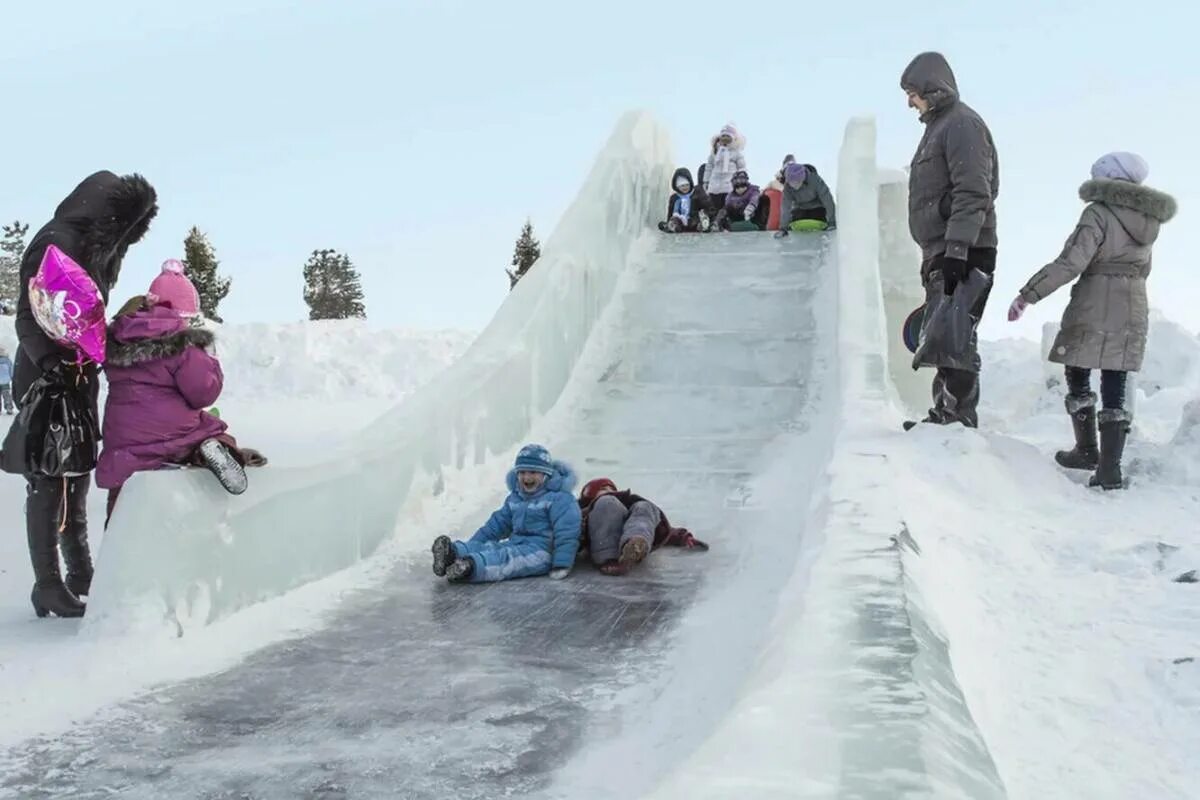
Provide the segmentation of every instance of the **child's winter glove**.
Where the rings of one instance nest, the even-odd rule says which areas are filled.
[[[1030,303],[1018,295],[1013,301],[1009,308],[1007,317],[1009,322],[1014,322],[1020,319]]]
[[[756,210],[755,206],[749,205],[745,208],[744,215],[744,221],[752,221]]]
[[[562,580],[569,576],[571,569],[569,568],[554,568],[549,573],[549,577],[554,580]]]

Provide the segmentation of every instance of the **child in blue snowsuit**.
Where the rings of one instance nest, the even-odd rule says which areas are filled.
[[[453,541],[447,536],[439,536],[432,545],[434,574],[454,581],[491,582],[548,574],[555,579],[566,578],[574,564],[580,540],[581,512],[573,494],[577,477],[569,465],[552,459],[547,448],[531,443],[522,448],[506,480],[510,493],[504,503],[468,541]]]

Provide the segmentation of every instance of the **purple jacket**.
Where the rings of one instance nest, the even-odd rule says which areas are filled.
[[[742,214],[748,205],[758,207],[760,196],[760,188],[756,185],[750,184],[745,194],[739,195],[736,192],[732,191],[727,194],[725,202],[725,208],[727,212]]]
[[[156,469],[166,463],[185,461],[199,444],[226,431],[225,423],[202,410],[216,401],[223,387],[223,374],[218,361],[204,350],[215,340],[210,331],[194,327],[170,309],[159,307],[116,319],[109,328],[108,356],[105,369],[109,385],[103,424],[103,447],[96,470],[97,486],[117,489],[135,472]]]

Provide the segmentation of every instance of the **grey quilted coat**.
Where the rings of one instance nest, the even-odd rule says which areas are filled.
[[[1144,357],[1149,321],[1146,281],[1152,266],[1152,248],[1162,225],[1176,215],[1177,205],[1171,196],[1142,185],[1120,180],[1094,179],[1083,183],[1078,194],[1088,204],[1060,256],[1033,276],[1019,293],[1023,299],[1034,304],[1078,277],[1058,335],[1049,354],[1050,361],[1080,368],[1139,371]]]

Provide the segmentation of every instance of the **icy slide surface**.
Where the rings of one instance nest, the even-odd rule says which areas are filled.
[[[28,796],[155,798],[168,797],[634,797],[702,739],[706,720],[726,707],[766,636],[776,593],[797,563],[811,491],[832,438],[827,421],[835,338],[829,335],[837,276],[830,238],[797,239],[782,245],[766,235],[666,238],[652,234],[588,352],[541,431],[585,474],[608,474],[663,502],[678,524],[691,526],[714,545],[710,554],[660,553],[627,580],[615,581],[584,567],[563,582],[535,580],[480,587],[450,586],[431,577],[425,529],[398,530],[414,547],[385,581],[348,599],[322,632],[262,650],[234,669],[141,697],[101,722],[82,725],[52,747],[20,752],[0,787]],[[752,478],[781,439],[811,443],[813,457],[780,495],[760,496]],[[489,511],[495,499],[467,513],[467,527]]]

